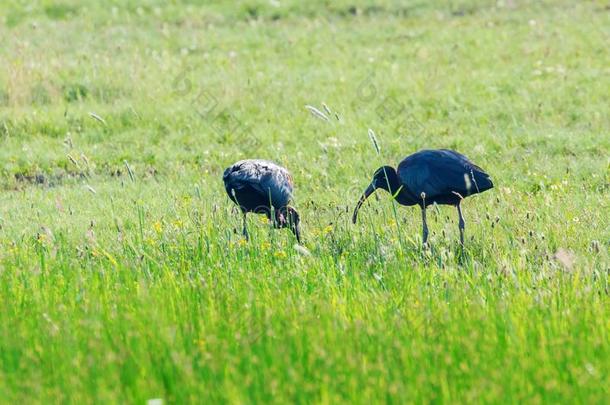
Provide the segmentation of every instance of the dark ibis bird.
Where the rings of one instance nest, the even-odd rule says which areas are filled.
[[[268,219],[272,221],[274,228],[289,228],[294,234],[298,243],[301,243],[300,226],[300,218],[298,212],[289,205],[292,198],[293,188],[293,180],[288,170],[270,161],[255,159],[238,161],[224,171],[223,179],[226,191],[230,199],[241,208],[243,216],[243,236],[248,239],[246,215],[251,212],[266,215]]]
[[[374,174],[372,182],[366,189],[357,204],[354,211],[352,221],[356,223],[358,211],[366,199],[377,189],[382,189],[389,192],[399,204],[407,206],[419,205],[422,211],[423,233],[422,240],[426,245],[428,236],[428,229],[426,221],[426,207],[434,203],[456,206],[459,218],[460,241],[463,246],[465,224],[460,205],[463,199],[473,194],[481,193],[493,187],[492,181],[487,173],[463,155],[451,150],[442,149],[440,150],[422,150],[407,157],[399,163],[397,170],[389,166],[380,167]]]

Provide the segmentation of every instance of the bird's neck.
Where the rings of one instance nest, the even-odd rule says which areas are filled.
[[[391,178],[389,182],[389,190],[387,190],[398,203],[402,205],[412,205],[416,203],[416,202],[402,184],[401,185],[397,178]]]
[[[401,187],[400,183],[398,180],[396,176],[388,176],[385,181],[388,182],[386,183],[384,188],[393,196],[397,194],[398,192],[400,195]]]
[[[413,205],[417,203],[409,194],[403,187],[398,191],[393,193],[394,198],[399,204],[409,206],[409,205]]]

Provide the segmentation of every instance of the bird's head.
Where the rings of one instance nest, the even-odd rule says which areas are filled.
[[[389,166],[382,166],[375,171],[371,185],[375,185],[375,189],[382,189],[389,192],[392,194],[398,190],[395,190],[398,183],[398,177],[396,171],[393,167]]]
[[[293,207],[287,206],[275,211],[275,224],[277,228],[288,228],[292,231],[296,238],[298,243],[301,244],[300,225],[300,217],[297,211]]]
[[[389,166],[382,166],[375,171],[373,178],[369,186],[365,190],[355,208],[352,219],[353,223],[356,223],[358,211],[366,199],[378,189],[382,189],[389,192],[393,195],[399,191],[399,183],[398,176],[395,169]]]

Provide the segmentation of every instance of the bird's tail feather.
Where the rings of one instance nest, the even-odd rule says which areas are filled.
[[[490,189],[494,186],[492,181],[489,175],[483,171],[474,169],[473,172],[473,178],[475,182],[475,186],[478,192],[482,192]]]

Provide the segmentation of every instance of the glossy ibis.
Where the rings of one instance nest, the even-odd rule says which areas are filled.
[[[266,215],[268,219],[272,220],[274,228],[290,228],[299,243],[301,243],[300,230],[300,218],[296,210],[288,205],[292,197],[293,187],[292,177],[286,169],[270,161],[256,159],[239,161],[225,170],[223,177],[226,191],[230,199],[239,206],[243,214],[243,236],[248,239],[246,216],[249,212]]]
[[[479,167],[474,164],[463,155],[451,150],[443,149],[439,150],[423,150],[406,157],[398,166],[397,170],[389,166],[380,167],[374,174],[371,184],[367,187],[355,208],[352,220],[356,223],[358,211],[366,199],[377,189],[387,190],[399,204],[407,206],[420,205],[422,212],[423,232],[422,243],[427,244],[428,230],[426,219],[426,207],[434,203],[456,206],[459,218],[460,242],[464,244],[464,230],[465,224],[461,209],[460,204],[465,197],[485,191],[492,188],[493,184],[489,176]]]

